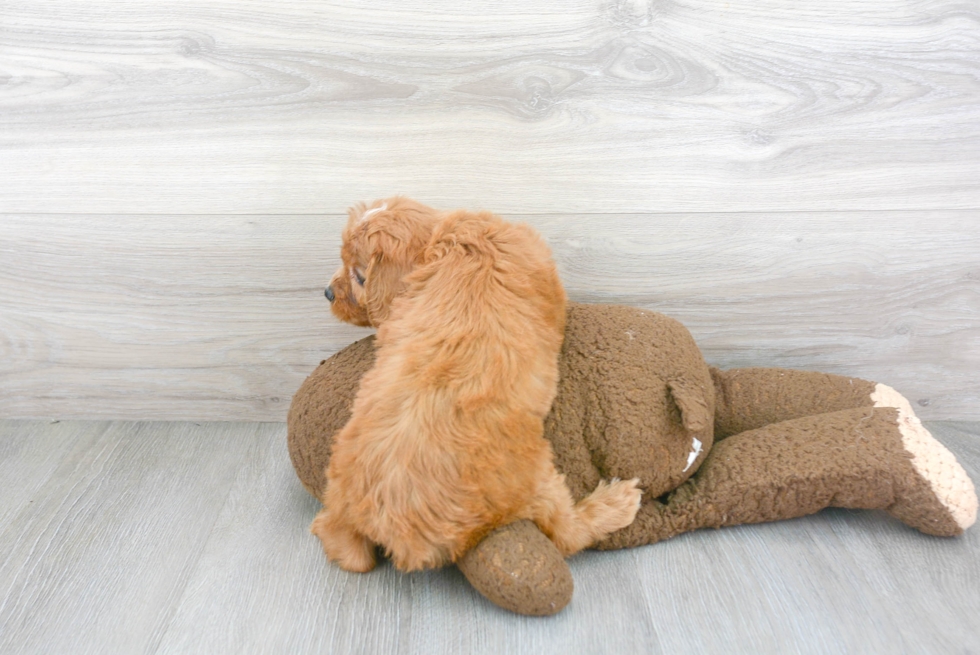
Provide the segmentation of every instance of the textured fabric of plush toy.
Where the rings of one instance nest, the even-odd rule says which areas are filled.
[[[698,475],[670,494],[666,502],[645,502],[635,522],[599,545],[603,550],[650,544],[695,529],[782,520],[812,514],[829,506],[857,509],[883,509],[909,525],[929,534],[951,536],[963,532],[913,467],[896,426],[897,411],[891,408],[873,408],[870,403],[863,407],[785,421],[741,433],[716,443]]]
[[[564,608],[572,598],[573,582],[570,570],[558,551],[548,539],[531,521],[523,520],[491,533],[475,548],[471,549],[457,564],[472,585],[497,605],[523,614],[539,616],[553,614]]]
[[[691,335],[680,323],[662,315],[630,307],[569,303],[557,394],[545,424],[545,436],[552,444],[556,465],[577,500],[588,494],[601,479],[639,477],[645,493],[636,521],[596,545],[602,550],[650,544],[689,530],[785,519],[811,514],[825,507],[880,509],[924,533],[947,536],[959,534],[976,518],[977,501],[973,484],[953,456],[921,426],[905,399],[888,387],[858,379],[813,372],[752,368],[723,371],[707,367]],[[467,553],[458,564],[472,585],[493,602],[516,612],[536,615],[556,613],[572,598],[571,574],[554,545],[529,521],[500,527]],[[295,394],[288,418],[289,453],[305,489],[321,498],[333,435],[346,424],[361,377],[374,363],[374,337],[368,337],[342,350],[319,366]]]
[[[638,477],[646,497],[657,497],[675,488],[695,472],[713,444],[714,387],[708,368],[690,333],[678,322],[663,315],[626,306],[569,304],[565,336],[559,364],[560,381],[553,407],[545,422],[545,437],[552,443],[557,469],[566,475],[566,482],[578,500],[593,490],[601,479]]]
[[[791,419],[870,405],[870,397],[876,386],[874,382],[823,373],[771,368],[745,368],[726,371],[712,368],[711,372],[716,390],[715,435],[717,439]]]
[[[349,420],[354,399],[362,376],[373,366],[375,358],[374,335],[360,340],[338,352],[328,360],[323,361],[304,382],[293,398],[287,419],[288,449],[294,468],[305,489],[318,500],[322,498],[333,437]]]

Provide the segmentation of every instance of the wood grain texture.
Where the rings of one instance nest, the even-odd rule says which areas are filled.
[[[245,459],[262,424],[213,424],[205,432],[191,424],[149,424],[111,423],[90,431],[85,424],[74,424],[82,434],[62,457],[58,465],[32,499],[0,532],[0,652],[129,653],[151,650],[175,600],[181,596],[189,574],[211,532],[241,462]]]
[[[318,540],[309,531],[309,526],[320,506],[298,483],[286,450],[286,432],[283,424],[263,424],[261,445],[240,468],[214,525],[213,537],[202,550],[193,573],[162,631],[159,653],[272,653],[333,652],[408,653],[412,614],[409,600],[414,594],[415,576],[398,574],[391,566],[383,566],[372,575],[354,576],[327,564]]]
[[[0,527],[0,651],[7,653],[225,653],[559,653],[634,652],[651,653],[970,653],[980,641],[980,568],[980,527],[952,540],[920,535],[881,512],[832,510],[792,521],[694,532],[650,547],[579,555],[569,560],[576,582],[575,598],[566,610],[551,618],[521,617],[499,609],[474,592],[455,568],[403,576],[386,564],[367,575],[348,574],[327,563],[308,527],[318,507],[296,480],[287,455],[283,424],[96,423],[0,421],[0,443],[7,446],[4,472],[26,480],[36,470],[45,481],[27,503],[11,485],[0,485],[0,506],[20,505],[16,518]],[[975,481],[980,475],[980,423],[928,423],[928,428],[953,451]],[[34,440],[57,444],[43,466],[29,444]]]
[[[3,501],[0,505],[0,535],[16,522],[17,515],[35,501],[35,496],[42,491],[64,458],[78,441],[88,442],[95,436],[106,430],[108,423],[92,422],[84,424],[52,422],[11,422],[4,425],[0,437],[0,478],[4,487]]]
[[[340,216],[6,216],[0,217],[0,416],[156,419],[284,420],[293,392],[321,360],[369,332],[340,324],[330,316],[322,290],[338,263]],[[723,367],[766,366],[820,370],[888,383],[910,398],[923,418],[980,420],[980,211],[788,214],[610,215],[510,216],[529,219],[549,240],[572,300],[630,304],[672,315],[688,325],[710,363]]]
[[[768,0],[576,0],[558,5],[540,0],[381,2],[375,3],[253,0],[38,2],[7,0],[0,11],[0,211],[58,213],[335,213],[353,199],[403,192],[449,206],[482,205],[510,213],[935,209],[980,207],[980,6],[960,0],[839,0],[805,4]]]

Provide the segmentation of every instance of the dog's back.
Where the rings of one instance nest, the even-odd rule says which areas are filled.
[[[449,214],[437,227],[424,254],[422,265],[407,277],[408,291],[394,305],[393,312],[399,319],[383,326],[378,335],[382,345],[387,342],[412,344],[414,366],[401,372],[426,388],[436,387],[452,389],[459,407],[472,410],[489,403],[526,404],[543,418],[553,401],[554,380],[540,380],[543,371],[555,371],[564,331],[566,297],[548,248],[538,233],[526,225],[508,223],[491,214],[459,211]]]

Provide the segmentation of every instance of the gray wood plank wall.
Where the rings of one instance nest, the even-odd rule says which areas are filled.
[[[580,0],[558,4],[539,1],[376,3],[249,0],[37,2],[9,0],[0,7],[0,417],[36,417],[283,420],[291,395],[316,363],[366,332],[334,323],[321,290],[335,266],[342,210],[354,201],[403,192],[440,207],[484,207],[536,225],[551,242],[573,300],[632,303],[676,316],[691,328],[710,362],[724,367],[754,365],[824,370],[887,382],[911,398],[923,418],[980,420],[980,4],[945,0],[665,2]]]

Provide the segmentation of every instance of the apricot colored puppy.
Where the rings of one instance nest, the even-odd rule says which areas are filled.
[[[410,571],[453,563],[493,529],[522,518],[532,519],[567,557],[633,522],[641,499],[636,480],[601,483],[592,494],[575,505],[563,477],[555,471],[550,444],[543,437],[543,420],[556,394],[558,356],[563,337],[566,298],[547,245],[531,227],[506,222],[488,212],[439,212],[403,197],[353,207],[343,236],[342,263],[326,291],[335,315],[344,321],[378,328],[376,365],[363,377],[349,421],[334,441],[323,505],[312,526],[328,557],[345,569],[364,572],[374,568],[377,545],[383,547],[399,570]]]

